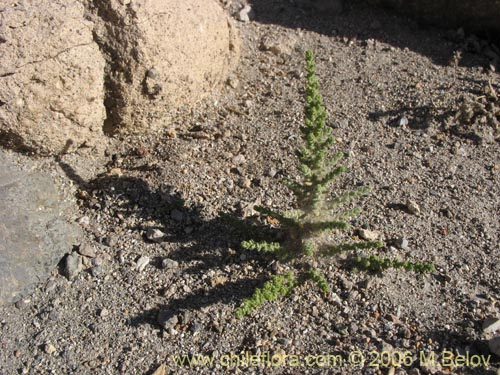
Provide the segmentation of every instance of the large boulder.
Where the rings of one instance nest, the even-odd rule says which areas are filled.
[[[50,176],[36,172],[25,172],[15,165],[7,156],[4,151],[0,150],[0,305],[13,302],[30,292],[37,284],[47,279],[51,272],[65,254],[71,251],[73,246],[79,242],[78,238],[81,234],[79,228],[67,222],[64,218],[63,212],[69,208],[68,203],[63,202]]]
[[[79,146],[102,146],[105,141],[104,133],[126,128],[143,130],[165,125],[165,114],[182,106],[191,107],[212,92],[227,76],[239,58],[239,42],[233,25],[216,0],[21,0],[0,3],[0,117],[0,144],[14,149],[42,154],[55,154],[70,151]]]
[[[409,15],[438,26],[455,27],[464,27],[472,31],[479,32],[491,32],[500,35],[500,1],[496,0],[367,0],[375,4],[381,4],[395,9],[404,14]]]
[[[105,62],[97,44],[93,42],[92,23],[84,19],[84,7],[81,2],[74,0],[22,0],[0,3],[0,90],[0,143],[15,149],[43,154],[57,154],[69,146],[76,147],[85,144],[90,145],[102,143],[102,128],[105,117],[104,96],[104,70]]]
[[[106,129],[112,131],[118,128],[136,130],[153,129],[158,126],[164,126],[166,113],[185,105],[191,106],[211,93],[222,82],[226,80],[229,72],[235,65],[239,56],[239,43],[234,26],[217,2],[213,0],[110,0],[106,1],[89,1],[89,14],[94,23],[98,42],[107,59],[107,94],[108,121]]]

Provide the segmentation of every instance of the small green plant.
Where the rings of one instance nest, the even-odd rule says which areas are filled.
[[[331,129],[326,124],[327,114],[322,97],[319,92],[319,84],[315,71],[314,54],[310,51],[306,51],[307,79],[305,97],[305,120],[301,130],[304,146],[297,152],[301,177],[299,181],[286,180],[285,183],[295,195],[297,208],[282,213],[258,206],[254,208],[261,214],[278,221],[287,234],[281,242],[258,241],[252,240],[242,242],[242,248],[275,255],[278,259],[288,261],[296,272],[273,276],[237,309],[236,316],[240,318],[262,305],[266,301],[274,300],[291,292],[294,287],[305,281],[310,280],[324,292],[329,292],[328,282],[319,269],[314,266],[318,257],[332,256],[348,251],[358,251],[383,247],[382,241],[364,241],[334,244],[324,240],[325,234],[349,229],[348,219],[360,213],[358,208],[342,210],[343,206],[370,191],[370,187],[362,187],[355,190],[344,192],[330,199],[329,187],[331,182],[345,172],[345,168],[339,164],[344,154],[338,153],[329,159],[328,154],[335,142]],[[426,263],[414,263],[380,258],[372,254],[370,257],[357,256],[353,262],[355,267],[371,271],[381,271],[391,267],[424,272],[433,271],[433,265]]]

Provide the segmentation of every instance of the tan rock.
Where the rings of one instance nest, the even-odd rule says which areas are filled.
[[[103,82],[104,62],[97,45],[93,42],[92,31],[92,24],[84,19],[84,8],[81,2],[73,0],[35,0],[27,2],[10,2],[5,5],[0,13],[0,39],[4,41],[0,46],[0,104],[0,142],[15,149],[38,152],[44,154],[59,152],[66,148],[72,149],[83,144],[91,145],[102,141],[102,124],[105,117]]]
[[[372,241],[374,241],[380,239],[380,233],[375,231],[371,231],[366,229],[359,229],[358,232],[359,237],[365,240]]]
[[[118,0],[92,2],[100,9],[91,9],[90,15],[95,24],[95,29],[102,50],[106,55],[108,63],[109,84],[107,86],[107,104],[112,110],[105,129],[111,131],[122,129],[138,131],[166,126],[165,114],[182,106],[191,106],[210,94],[220,85],[226,81],[229,73],[235,65],[239,56],[239,42],[233,25],[217,2],[212,0],[135,0],[125,6]]]

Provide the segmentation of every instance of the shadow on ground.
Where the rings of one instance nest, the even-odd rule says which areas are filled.
[[[126,228],[138,232],[146,233],[148,229],[160,229],[166,236],[159,242],[176,244],[175,250],[169,252],[168,258],[184,265],[192,265],[177,273],[179,277],[184,274],[204,274],[211,270],[221,269],[235,263],[242,264],[250,260],[260,265],[260,269],[265,269],[269,264],[270,259],[255,253],[242,249],[238,251],[240,242],[246,239],[276,239],[277,231],[264,225],[256,218],[241,219],[241,213],[221,214],[213,219],[203,218],[201,207],[187,205],[180,195],[174,191],[174,187],[165,185],[158,189],[154,189],[141,178],[104,174],[88,182],[83,180],[70,165],[58,158],[58,163],[68,177],[79,187],[78,196],[85,207],[93,210],[104,211],[107,216],[128,219],[133,218],[134,225]],[[196,311],[203,307],[221,302],[240,304],[243,299],[250,297],[256,287],[262,285],[266,280],[263,274],[263,278],[242,277],[236,281],[223,281],[209,288],[203,287],[184,297],[170,299],[167,303],[146,311],[131,319],[129,323],[133,326],[144,324],[158,325],[158,312],[165,312],[163,318],[168,319],[187,310]],[[149,263],[156,267],[161,268],[162,259],[158,257]],[[154,227],[144,227],[142,223],[156,223]],[[144,236],[144,242],[151,242]]]
[[[490,43],[474,37],[468,38],[459,35],[455,30],[442,30],[428,26],[410,18],[397,14],[393,11],[366,4],[360,1],[344,1],[344,6],[341,12],[318,11],[313,8],[302,5],[308,1],[270,0],[251,0],[250,2],[255,14],[253,20],[260,23],[278,25],[289,28],[309,30],[328,36],[334,36],[351,40],[366,41],[370,39],[386,43],[400,49],[407,48],[415,52],[428,57],[437,65],[449,65],[458,52],[461,56],[458,61],[459,65],[470,67],[476,66],[487,67],[492,61],[481,52]],[[434,31],[433,38],[429,36],[429,29]],[[438,38],[442,38],[442,43],[435,43]],[[499,65],[498,61],[492,63]]]

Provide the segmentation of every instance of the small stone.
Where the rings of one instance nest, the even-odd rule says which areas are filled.
[[[494,318],[489,318],[485,320],[482,325],[483,332],[486,334],[493,333],[499,330],[500,330],[500,319]]]
[[[102,276],[105,272],[104,266],[98,265],[93,267],[90,270],[90,272],[93,277],[97,277]]]
[[[419,205],[415,202],[411,200],[408,200],[406,203],[407,210],[412,214],[419,214],[421,211]]]
[[[57,284],[54,279],[50,279],[47,283],[45,287],[45,291],[46,293],[50,293],[54,291],[56,289],[57,285]]]
[[[50,343],[46,343],[44,347],[44,352],[50,355],[51,355],[56,352],[56,350],[55,346]]]
[[[136,269],[140,272],[142,272],[149,263],[150,262],[150,258],[147,256],[142,256],[137,260],[136,265]]]
[[[67,256],[65,262],[64,271],[64,275],[70,280],[74,279],[83,269],[83,264],[82,257],[74,251],[73,253]]]
[[[96,251],[94,247],[92,245],[88,244],[84,244],[79,247],[78,252],[80,255],[85,256],[91,258],[95,258],[96,256]]]
[[[161,242],[165,236],[165,232],[164,234],[161,230],[154,228],[148,228],[148,229],[146,232],[146,237],[149,241],[156,242]]]
[[[500,356],[500,336],[499,336],[492,338],[488,343],[489,348],[492,353],[498,356]]]
[[[231,161],[233,165],[237,166],[245,163],[246,161],[245,155],[239,154],[235,156],[234,156]]]
[[[365,229],[359,229],[358,232],[359,237],[365,240],[370,241],[374,241],[379,239],[380,237],[380,233],[378,233],[378,232]]]
[[[251,185],[251,180],[245,177],[244,177],[240,179],[239,178],[238,185],[239,187],[244,188],[249,188]]]
[[[408,118],[406,116],[402,116],[399,120],[398,122],[399,126],[407,126],[409,122]]]
[[[21,299],[15,303],[15,307],[19,309],[22,309],[26,307],[30,304],[31,301],[28,299]]]
[[[105,308],[104,308],[100,310],[99,313],[99,317],[103,318],[109,315],[109,310],[108,310]]]
[[[271,178],[274,178],[276,176],[277,172],[277,170],[271,167],[268,171],[267,169],[266,175]]]
[[[250,17],[252,12],[252,7],[251,9],[250,5],[245,5],[238,13],[238,19],[243,22],[248,22],[250,21]]]
[[[90,223],[90,218],[87,216],[81,216],[77,221],[77,223],[84,227],[87,227]]]
[[[236,89],[239,85],[239,81],[237,77],[232,76],[227,79],[227,84],[234,89]]]
[[[176,261],[168,258],[164,258],[161,265],[163,269],[176,269],[179,267],[179,263]]]
[[[173,128],[168,128],[170,129],[166,129],[165,133],[167,136],[168,137],[173,139],[177,138],[177,133],[175,129]]]
[[[397,238],[394,242],[394,245],[400,249],[404,250],[408,250],[408,247],[409,243],[407,239],[403,237],[399,237],[401,238]]]
[[[172,329],[177,325],[179,320],[177,316],[170,310],[160,310],[158,314],[157,320],[159,324],[163,329],[167,330]]]

